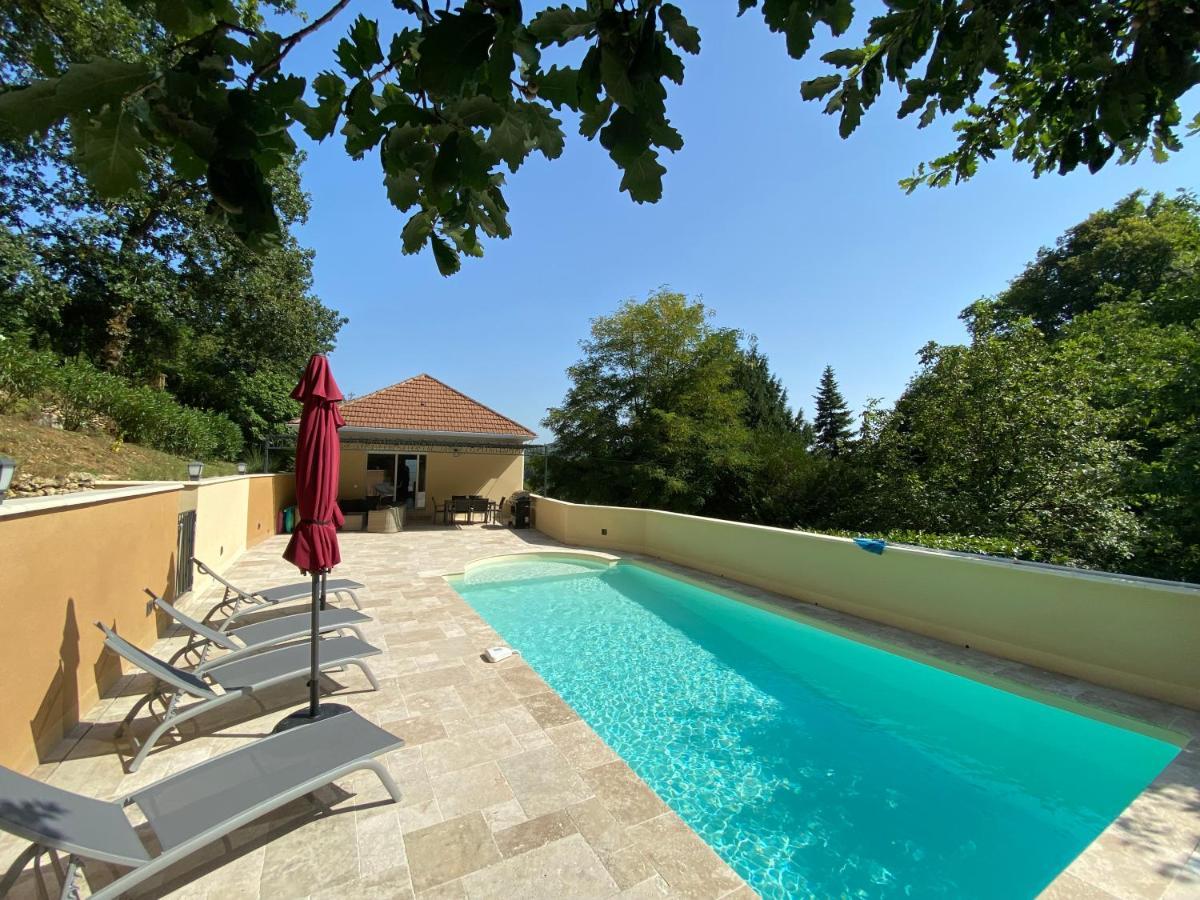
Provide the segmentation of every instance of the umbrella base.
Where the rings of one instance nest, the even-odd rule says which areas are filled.
[[[290,714],[279,722],[273,729],[272,733],[277,733],[325,719],[350,711],[350,707],[335,703],[323,703],[318,706],[316,718],[310,715],[311,707],[307,706]]]

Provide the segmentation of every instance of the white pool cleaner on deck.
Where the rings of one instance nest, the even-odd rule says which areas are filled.
[[[489,647],[484,651],[483,656],[486,662],[495,663],[501,661],[515,655],[519,655],[519,651],[503,646]]]

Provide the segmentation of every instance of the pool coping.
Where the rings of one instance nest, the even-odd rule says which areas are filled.
[[[1134,695],[844,613],[640,553],[614,554],[571,546],[565,550],[544,549],[498,554],[469,561],[460,572],[441,573],[446,578],[467,573],[472,567],[507,557],[571,557],[632,562],[734,599],[973,680],[1178,745],[1181,752],[1085,849],[1044,888],[1040,896],[1049,899],[1126,897],[1151,899],[1200,895],[1200,712]]]

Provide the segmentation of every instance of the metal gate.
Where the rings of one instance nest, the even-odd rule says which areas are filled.
[[[193,570],[191,561],[194,553],[197,513],[195,510],[179,513],[177,531],[177,546],[175,576],[175,597],[191,590],[193,583]]]

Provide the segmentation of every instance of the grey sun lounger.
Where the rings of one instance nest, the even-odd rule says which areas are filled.
[[[306,642],[264,651],[230,661],[217,660],[196,671],[183,670],[140,649],[97,621],[97,626],[104,632],[106,646],[156,679],[157,685],[129,711],[117,733],[130,731],[136,753],[126,767],[129,772],[137,771],[149,751],[164,734],[186,721],[256,692],[307,675],[310,670],[310,646]],[[359,668],[376,691],[380,685],[363,658],[382,653],[378,648],[352,637],[338,637],[319,641],[319,670],[352,666]],[[159,723],[143,741],[132,738],[132,721],[142,706],[148,707]],[[164,707],[162,715],[155,714],[151,705],[157,699]],[[185,695],[197,701],[180,709]]]
[[[197,765],[141,789],[118,802],[104,801],[63,790],[0,767],[0,829],[31,841],[0,880],[0,897],[7,896],[28,864],[44,853],[69,855],[61,896],[74,898],[79,870],[90,862],[108,863],[132,869],[92,894],[93,900],[121,897],[142,882],[246,824],[355,771],[371,770],[377,775],[395,802],[402,801],[399,788],[378,756],[403,746],[403,741],[350,711],[274,734]],[[122,808],[137,805],[161,850],[152,857]]]
[[[147,591],[157,608],[193,634],[192,638],[167,662],[174,664],[198,650],[200,655],[192,671],[198,675],[211,666],[225,663],[239,657],[255,653],[309,636],[311,632],[311,613],[307,612],[281,616],[264,621],[239,627],[226,633],[214,629],[190,617],[151,591]],[[348,632],[362,641],[363,636],[358,626],[371,620],[369,616],[355,610],[330,607],[319,612],[319,630],[321,634],[339,634]],[[208,660],[208,653],[215,648],[228,651],[213,660]]]
[[[220,630],[225,631],[235,619],[247,613],[260,611],[282,603],[311,597],[312,588],[311,581],[305,581],[276,586],[255,591],[247,591],[233,584],[197,558],[192,556],[192,562],[200,573],[212,578],[224,587],[224,597],[205,617],[205,623],[220,611],[226,611],[226,617],[220,625]],[[350,579],[337,578],[326,580],[326,596],[338,599],[347,599],[358,609],[362,608],[355,592],[364,588],[364,584]]]

